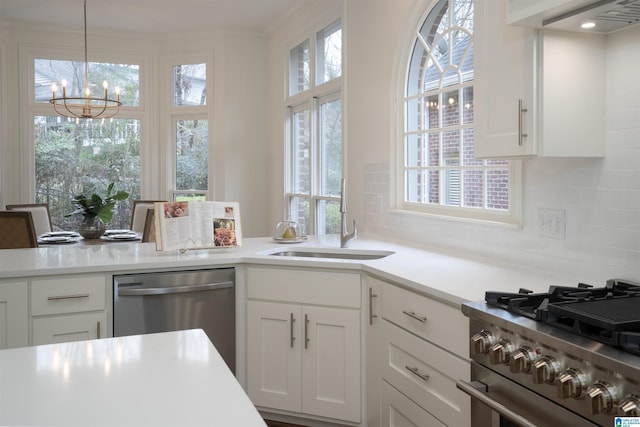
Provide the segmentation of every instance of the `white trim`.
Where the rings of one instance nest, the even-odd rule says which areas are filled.
[[[511,170],[509,178],[509,211],[505,212],[486,209],[481,210],[473,208],[406,202],[404,198],[406,185],[405,180],[405,108],[407,99],[421,98],[427,95],[427,92],[422,92],[418,95],[406,97],[408,71],[417,33],[439,0],[433,0],[422,3],[417,1],[407,19],[406,33],[398,39],[400,44],[396,50],[395,65],[392,72],[392,107],[394,112],[391,127],[391,139],[390,172],[390,210],[398,212],[412,212],[419,215],[431,216],[444,219],[465,220],[508,224],[521,227],[522,221],[522,163],[516,160],[509,161]],[[463,84],[461,83],[445,89],[454,89]],[[456,126],[442,130],[456,130]],[[418,130],[410,133],[424,133],[424,131]]]
[[[19,97],[21,101],[20,122],[20,142],[21,152],[20,163],[24,169],[20,189],[23,194],[33,194],[35,186],[35,156],[33,120],[35,116],[57,116],[50,103],[35,102],[34,71],[34,60],[46,58],[61,60],[73,60],[84,61],[84,48],[57,47],[38,44],[38,45],[20,43],[18,47],[19,67]],[[129,51],[123,52],[104,49],[92,49],[92,62],[107,62],[139,65],[139,75],[140,105],[135,107],[127,106],[120,107],[118,118],[140,120],[141,180],[141,196],[146,197],[143,191],[144,183],[151,182],[152,170],[151,161],[148,155],[151,151],[151,143],[154,139],[152,132],[152,114],[149,108],[144,107],[153,105],[153,95],[151,89],[152,57],[149,53]]]
[[[214,118],[215,88],[214,51],[206,49],[160,55],[160,93],[160,120],[166,124],[159,129],[164,135],[163,139],[165,142],[159,164],[164,166],[160,168],[160,182],[164,182],[168,201],[172,196],[176,186],[176,124],[178,120],[188,120],[203,119],[208,121],[208,167],[207,200],[216,200],[216,182],[225,180],[223,176],[216,178],[216,162],[223,162],[223,156],[224,150],[217,149],[218,138]],[[173,66],[177,65],[206,63],[206,87],[207,93],[206,105],[173,106]]]

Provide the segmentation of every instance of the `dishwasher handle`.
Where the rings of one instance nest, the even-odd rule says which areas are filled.
[[[220,282],[204,284],[187,285],[164,287],[145,287],[143,283],[133,283],[123,288],[118,287],[118,296],[138,296],[161,295],[192,292],[218,290],[232,288],[235,284],[231,281]]]

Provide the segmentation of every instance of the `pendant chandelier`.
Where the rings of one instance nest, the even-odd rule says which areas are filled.
[[[49,101],[53,106],[56,112],[60,115],[71,118],[85,118],[89,119],[98,118],[110,118],[116,115],[119,109],[122,104],[119,99],[120,93],[119,88],[115,88],[116,99],[110,99],[108,96],[108,85],[107,81],[103,81],[103,86],[104,92],[102,97],[95,97],[91,95],[91,91],[89,85],[89,64],[87,56],[87,1],[84,1],[84,65],[85,69],[84,96],[67,96],[67,81],[63,79],[61,82],[62,90],[62,97],[56,96],[58,89],[57,83],[52,85],[52,90],[53,96]]]

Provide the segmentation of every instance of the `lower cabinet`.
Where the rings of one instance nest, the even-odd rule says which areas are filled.
[[[101,338],[106,337],[107,317],[105,312],[96,312],[98,313],[81,314],[52,317],[42,317],[33,319],[32,340],[34,345],[47,344],[77,341]]]
[[[382,314],[383,319],[380,326],[381,400],[381,426],[447,426],[464,427],[470,425],[470,398],[456,387],[457,379],[470,380],[470,366],[466,354],[467,348],[468,322],[459,309],[389,283],[381,283],[380,287]]]
[[[382,402],[382,425],[392,427],[421,427],[425,426],[434,427],[445,427],[447,426],[422,408],[385,381],[383,381],[381,390]]]
[[[104,275],[75,275],[46,278],[31,279],[31,296],[30,300],[32,320],[32,344],[36,345],[75,341],[107,337],[106,290],[106,279]]]
[[[255,267],[248,269],[248,274],[247,373],[248,393],[253,403],[260,408],[283,411],[302,416],[307,415],[359,423],[361,418],[361,348],[360,274],[350,274]],[[314,294],[321,295],[320,299],[314,298]],[[317,305],[320,300],[324,305]]]
[[[0,284],[0,350],[5,349],[28,346],[28,285],[27,281],[2,281]]]

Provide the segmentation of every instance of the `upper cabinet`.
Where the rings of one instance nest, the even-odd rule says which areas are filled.
[[[563,157],[604,157],[605,91],[605,36],[594,34],[584,34],[511,26],[507,24],[506,0],[476,0],[474,38],[475,82],[474,86],[475,110],[475,155],[479,158],[522,158],[534,156]]]

